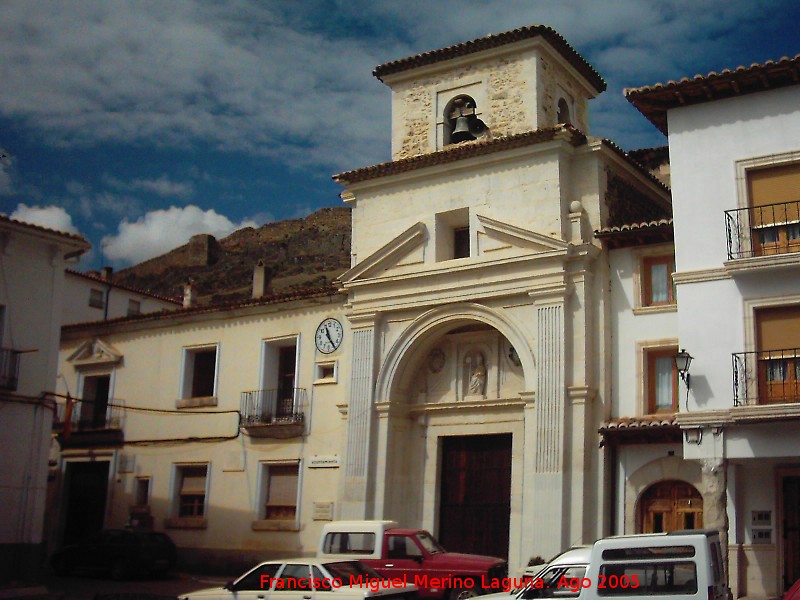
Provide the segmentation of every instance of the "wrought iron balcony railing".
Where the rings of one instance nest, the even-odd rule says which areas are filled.
[[[0,389],[10,391],[17,391],[19,380],[20,352],[16,350],[5,348],[0,349]]]
[[[794,403],[800,402],[800,349],[787,349],[736,353],[732,354],[734,406]]]
[[[73,399],[73,406],[70,418],[70,431],[76,432],[106,430],[113,429],[118,430],[123,428],[123,412],[120,408],[103,403]],[[65,426],[66,404],[58,401],[54,426],[54,430],[63,431]],[[112,399],[111,404],[117,404]]]
[[[789,202],[725,211],[726,230],[729,259],[743,258],[800,252],[800,201]]]
[[[243,426],[265,425],[283,423],[302,423],[304,418],[303,408],[305,404],[306,390],[302,388],[288,388],[284,389],[260,390],[241,392],[241,406],[242,422]]]

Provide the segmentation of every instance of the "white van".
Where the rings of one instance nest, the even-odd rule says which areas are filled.
[[[589,547],[581,547],[568,550],[541,567],[527,587],[516,592],[513,600],[529,600],[541,598],[574,598],[580,600],[621,600],[645,597],[649,600],[729,600],[729,595],[724,570],[718,531],[693,530],[658,534],[646,534],[610,537],[599,540]],[[481,600],[493,600],[501,595],[496,594]]]

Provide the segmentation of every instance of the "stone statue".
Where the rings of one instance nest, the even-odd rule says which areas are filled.
[[[467,388],[467,395],[484,395],[486,379],[486,369],[484,360],[482,354],[476,352],[475,357],[475,363],[473,366],[469,356],[464,366],[471,367]]]

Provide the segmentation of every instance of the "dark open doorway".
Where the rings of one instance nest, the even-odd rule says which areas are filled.
[[[92,462],[70,462],[66,463],[65,484],[65,501],[66,510],[65,514],[63,543],[67,544],[77,542],[85,537],[102,529],[104,524],[104,516],[108,483],[109,461],[94,461]]]

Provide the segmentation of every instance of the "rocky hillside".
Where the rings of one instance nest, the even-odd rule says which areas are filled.
[[[346,207],[323,208],[305,218],[269,223],[259,228],[244,228],[219,241],[208,234],[194,235],[188,243],[165,254],[113,274],[113,282],[167,296],[180,297],[185,283],[190,279],[197,290],[198,303],[205,304],[234,301],[251,297],[254,265],[261,259],[273,273],[272,290],[277,292],[326,285],[350,267],[351,230],[350,209]]]

